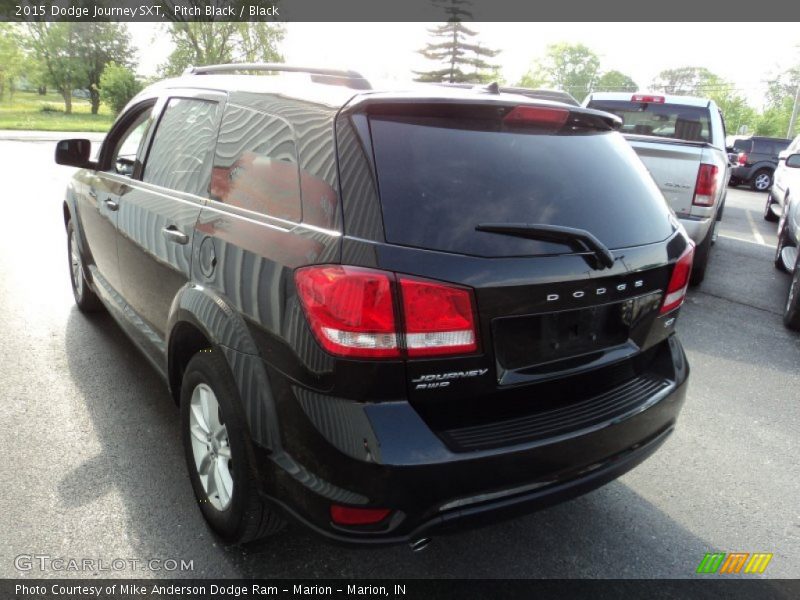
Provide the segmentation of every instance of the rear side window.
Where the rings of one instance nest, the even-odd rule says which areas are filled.
[[[228,105],[224,114],[215,154],[210,187],[210,198],[223,203],[278,218],[298,222],[302,219],[299,174],[295,136],[289,124],[281,118],[238,106]]]
[[[671,138],[692,141],[711,142],[710,112],[708,108],[676,104],[644,103],[628,101],[594,100],[587,105],[591,108],[601,110],[615,114],[623,120],[622,133]]]
[[[144,170],[143,181],[178,191],[204,195],[208,185],[213,147],[216,136],[216,128],[218,103],[197,99],[171,98],[168,103],[156,130]]]
[[[774,140],[759,140],[756,144],[756,151],[771,157],[777,158],[778,154],[786,148],[789,142],[785,142]]]
[[[371,117],[370,122],[386,239],[396,244],[489,257],[571,253],[569,248],[561,244],[475,231],[476,225],[490,223],[554,224],[589,230],[611,249],[641,245],[666,239],[672,232],[668,207],[652,178],[625,139],[616,132],[573,134],[541,134],[456,128],[445,119],[388,117]]]

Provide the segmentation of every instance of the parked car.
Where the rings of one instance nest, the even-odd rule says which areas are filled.
[[[82,312],[105,307],[163,376],[180,408],[182,440],[191,481],[200,509],[213,530],[226,542],[242,542],[273,533],[289,517],[330,538],[365,543],[423,542],[432,531],[469,521],[505,517],[576,496],[612,480],[650,456],[671,433],[684,400],[689,368],[674,328],[691,272],[694,247],[609,113],[487,90],[460,89],[374,90],[357,73],[273,65],[219,65],[153,85],[134,98],[112,127],[95,162],[90,161],[88,140],[59,141],[55,162],[80,167],[69,185],[63,207],[74,297]],[[299,71],[287,77],[265,73]]]
[[[777,166],[779,153],[787,148],[790,143],[788,139],[756,136],[739,137],[735,136],[731,148],[731,159],[736,165],[732,171],[730,182],[731,186],[747,185],[756,191],[766,191],[772,186],[774,173]]]
[[[691,281],[692,286],[700,284],[704,278],[712,245],[715,241],[717,221],[722,217],[730,172],[725,146],[726,133],[723,118],[716,104],[709,99],[680,96],[640,93],[594,92],[583,101],[586,107],[613,113],[623,121],[621,131],[647,167],[670,206],[697,246]]]
[[[785,167],[787,171],[784,181],[788,183],[784,205],[784,209],[781,215],[778,227],[778,238],[774,260],[777,269],[793,274],[784,311],[784,323],[789,329],[800,330],[800,264],[798,247],[800,249],[800,153],[795,153],[785,157]]]
[[[768,221],[778,221],[782,213],[785,200],[789,190],[790,181],[797,181],[797,171],[791,168],[787,168],[785,164],[785,159],[790,155],[800,152],[800,135],[798,135],[786,150],[781,151],[778,156],[778,164],[774,174],[774,181],[766,200],[763,218]],[[799,188],[798,184],[794,183],[793,188]]]

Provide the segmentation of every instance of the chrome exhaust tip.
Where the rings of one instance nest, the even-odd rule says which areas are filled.
[[[427,548],[431,541],[432,538],[425,537],[409,542],[410,549],[414,552],[420,552]]]

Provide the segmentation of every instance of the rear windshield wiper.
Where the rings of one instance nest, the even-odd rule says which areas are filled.
[[[487,223],[477,225],[474,230],[524,238],[564,244],[579,252],[591,252],[590,256],[583,255],[593,269],[611,268],[614,264],[615,258],[609,249],[591,233],[582,229],[562,226],[541,224],[507,223]]]

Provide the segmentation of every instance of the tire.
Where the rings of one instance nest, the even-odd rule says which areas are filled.
[[[215,348],[198,352],[188,363],[182,380],[180,408],[182,439],[191,483],[202,514],[211,528],[226,544],[241,544],[268,536],[282,529],[284,522],[259,494],[259,486],[255,470],[252,444],[235,383],[225,360]]]
[[[773,179],[773,172],[767,169],[761,169],[754,174],[750,182],[750,185],[752,190],[761,192],[769,190],[772,185]]]
[[[695,287],[699,285],[704,279],[709,259],[711,247],[713,243],[717,220],[713,220],[711,228],[704,239],[697,247],[695,251],[695,257],[689,282],[690,286]]]
[[[81,312],[88,313],[99,312],[103,307],[100,300],[92,289],[85,275],[85,269],[82,257],[77,242],[77,233],[71,219],[67,224],[67,251],[71,286],[76,305]]]
[[[794,271],[788,294],[783,317],[783,322],[786,327],[795,331],[800,331],[800,253],[795,264]]]
[[[786,219],[782,217],[779,222],[777,234],[777,242],[773,262],[775,268],[783,272],[787,272],[781,256],[782,251],[786,244]]]
[[[780,219],[772,212],[771,207],[775,202],[771,193],[767,195],[763,216],[764,220],[771,222],[776,222]]]

